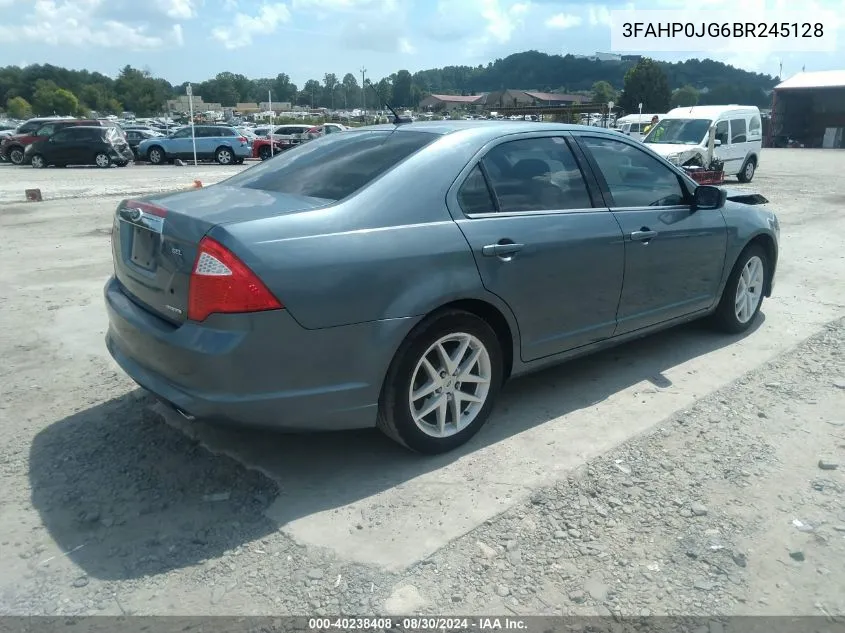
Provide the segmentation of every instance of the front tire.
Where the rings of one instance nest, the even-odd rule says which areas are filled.
[[[428,317],[411,332],[399,348],[387,374],[379,403],[378,428],[393,440],[416,452],[427,454],[437,454],[452,450],[465,443],[478,432],[490,415],[503,381],[503,356],[497,335],[487,323],[473,314],[459,310],[447,310]]]
[[[272,156],[271,148],[268,146],[261,146],[259,149],[259,156],[260,160],[264,161],[270,159]]]
[[[736,334],[744,332],[752,326],[761,308],[771,268],[767,254],[759,244],[751,244],[741,253],[728,279],[719,304],[713,316],[714,325],[719,329],[730,334]]]

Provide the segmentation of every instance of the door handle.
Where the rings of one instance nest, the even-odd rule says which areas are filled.
[[[653,238],[657,236],[658,233],[645,227],[644,226],[641,230],[630,233],[630,237],[632,241],[636,241],[647,242]]]
[[[512,255],[520,251],[525,245],[511,242],[498,242],[500,243],[482,246],[482,255],[488,257],[492,257],[496,256],[500,257],[504,257]]]

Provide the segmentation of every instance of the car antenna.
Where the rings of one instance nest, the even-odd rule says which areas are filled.
[[[369,86],[377,96],[379,101],[386,107],[390,110],[394,118],[393,123],[396,125],[407,123],[411,123],[412,119],[408,118],[404,118],[399,116],[394,109],[382,96],[376,89],[371,81],[368,80],[367,82]]]

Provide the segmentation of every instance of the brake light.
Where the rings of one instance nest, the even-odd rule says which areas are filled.
[[[257,276],[239,259],[229,250],[213,239],[205,237],[201,241],[189,283],[188,318],[195,321],[204,321],[211,313],[245,313],[281,309],[283,306]]]

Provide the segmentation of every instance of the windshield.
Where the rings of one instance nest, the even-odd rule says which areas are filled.
[[[712,122],[704,119],[663,119],[656,124],[645,138],[644,143],[696,145],[700,144],[704,139]]]
[[[238,186],[337,201],[351,195],[399,163],[438,138],[439,135],[423,132],[380,130],[355,132],[325,136],[301,145],[225,181],[226,186]]]

